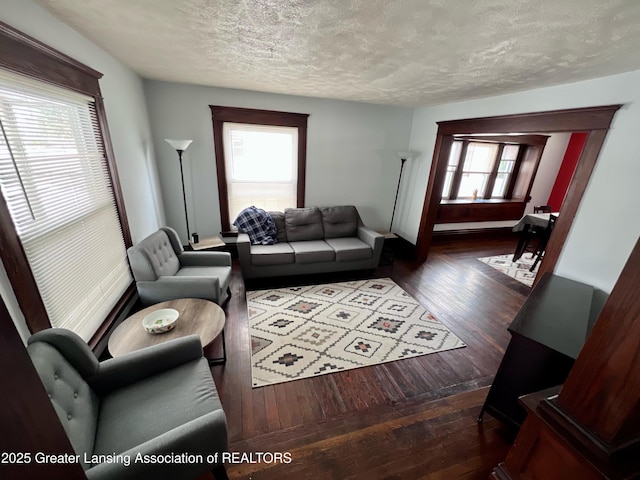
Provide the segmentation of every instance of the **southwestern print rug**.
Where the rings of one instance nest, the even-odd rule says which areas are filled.
[[[252,378],[253,388],[403,359],[462,347],[466,345],[416,301],[389,278],[283,288],[247,292],[247,299],[252,351]]]
[[[502,255],[496,256],[479,258],[480,261],[526,285],[532,287],[534,280],[535,280],[540,263],[536,267],[532,273],[529,270],[533,263],[535,258],[531,253],[526,253],[516,262],[512,262],[513,254]]]

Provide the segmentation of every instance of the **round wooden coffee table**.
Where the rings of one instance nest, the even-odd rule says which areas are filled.
[[[226,362],[226,348],[224,336],[225,315],[223,310],[216,304],[208,300],[189,298],[183,298],[164,302],[147,307],[124,320],[113,332],[108,341],[108,349],[112,356],[116,357],[136,350],[193,334],[199,334],[203,349],[211,344],[218,335],[222,334],[223,357],[209,360],[210,364],[217,364]],[[147,333],[142,324],[143,318],[150,313],[163,308],[173,308],[179,312],[179,318],[175,328],[165,333],[155,334]]]

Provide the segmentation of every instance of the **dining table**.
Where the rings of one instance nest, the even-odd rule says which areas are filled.
[[[554,212],[552,213],[527,213],[513,226],[512,231],[520,233],[518,242],[512,261],[515,262],[520,259],[526,247],[527,241],[531,234],[532,228],[537,227],[542,228],[546,228],[549,223],[551,215],[558,217],[560,212]]]

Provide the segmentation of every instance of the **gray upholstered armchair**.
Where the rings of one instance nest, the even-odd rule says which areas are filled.
[[[142,304],[149,305],[179,298],[199,298],[213,301],[218,304],[224,303],[230,294],[229,285],[231,274],[231,255],[226,252],[185,252],[176,231],[168,227],[162,228],[128,249],[127,253]]]
[[[58,327],[35,333],[28,341],[28,352],[75,451],[89,479],[137,480],[152,479],[193,479],[211,469],[218,480],[227,478],[220,454],[228,449],[226,420],[207,361],[204,357],[198,336],[194,335],[140,350],[117,358],[99,362],[85,342],[73,332]],[[200,455],[203,460],[187,463],[136,462],[137,454],[144,455]],[[114,463],[94,461],[100,455],[118,459]]]

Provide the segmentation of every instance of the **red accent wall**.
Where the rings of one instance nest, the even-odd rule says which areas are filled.
[[[572,134],[568,143],[563,160],[548,200],[547,204],[552,206],[552,211],[556,212],[560,210],[584,146],[588,133],[584,132],[577,132]]]

